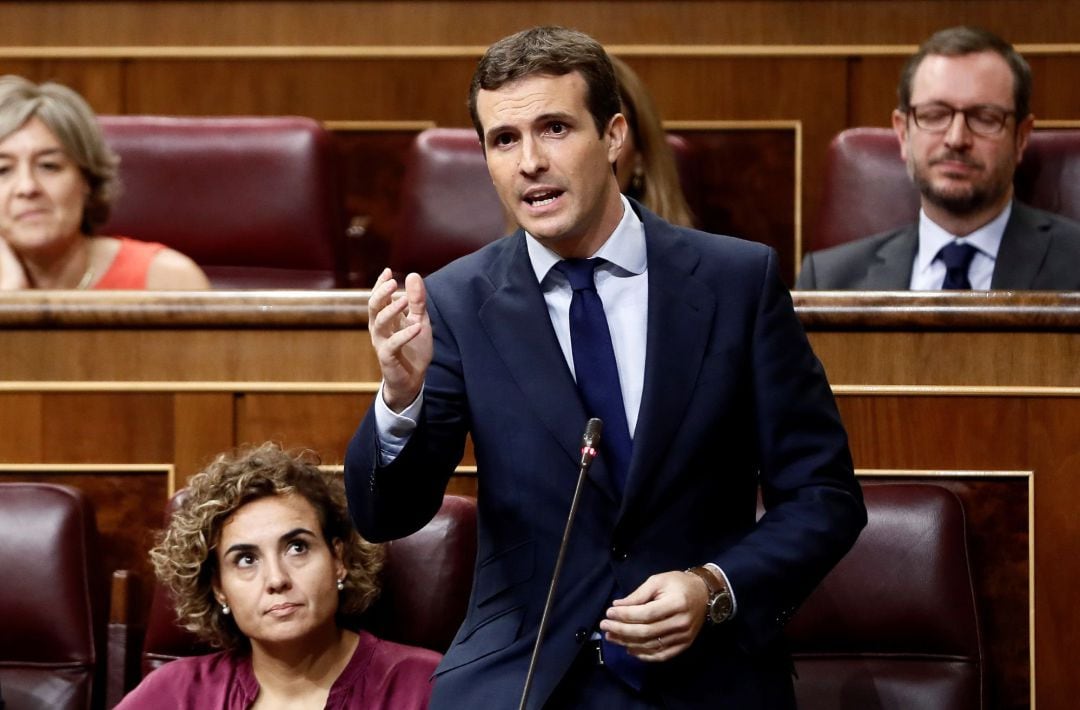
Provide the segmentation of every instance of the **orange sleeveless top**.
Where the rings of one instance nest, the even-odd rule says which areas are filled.
[[[92,286],[92,290],[145,290],[150,263],[155,256],[166,247],[159,243],[141,241],[119,236],[120,247],[109,267],[99,280]]]

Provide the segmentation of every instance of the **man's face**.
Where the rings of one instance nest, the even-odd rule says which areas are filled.
[[[530,75],[491,91],[481,90],[477,97],[477,111],[483,130],[486,160],[496,191],[514,219],[537,239],[564,257],[589,257],[600,247],[617,225],[622,214],[617,182],[611,169],[626,135],[626,120],[618,113],[600,136],[586,104],[587,85],[578,72],[558,76]]]
[[[949,215],[962,217],[984,211],[999,211],[1012,196],[1012,180],[1032,127],[1033,117],[1028,116],[1018,124],[1014,113],[1013,76],[1005,59],[991,51],[959,56],[928,55],[918,66],[912,81],[911,103],[913,107],[940,106],[955,109],[970,109],[977,106],[992,107],[1009,113],[1002,130],[994,136],[975,133],[969,128],[962,113],[958,110],[945,130],[933,131],[917,126],[911,113],[893,112],[893,123],[909,173],[922,195],[923,207],[931,212],[937,209]]]

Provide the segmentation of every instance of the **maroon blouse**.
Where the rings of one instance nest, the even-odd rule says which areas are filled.
[[[359,631],[359,642],[349,662],[332,686],[325,706],[325,710],[422,710],[427,707],[432,686],[431,677],[441,657],[437,652],[382,640],[364,631]],[[150,674],[116,706],[116,710],[157,710],[164,708],[199,710],[212,707],[227,710],[247,710],[255,701],[260,689],[253,671],[250,654],[225,651],[207,655],[183,658],[168,663]]]

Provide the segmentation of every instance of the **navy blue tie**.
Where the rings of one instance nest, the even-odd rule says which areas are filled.
[[[569,312],[572,352],[578,389],[585,403],[588,416],[601,418],[604,423],[601,450],[612,476],[612,481],[620,494],[624,491],[632,448],[611,337],[602,302],[595,287],[594,272],[602,259],[565,259],[554,266],[567,278],[573,291]],[[645,673],[645,663],[631,656],[624,647],[601,639],[605,664],[614,675],[634,689],[641,690]]]
[[[942,286],[942,290],[968,290],[972,288],[968,274],[970,264],[977,251],[975,247],[969,244],[960,244],[954,241],[949,243],[942,248],[938,255],[947,267],[946,275]]]
[[[600,450],[612,475],[612,482],[620,493],[624,490],[632,448],[612,342],[602,302],[595,287],[594,272],[601,259],[570,259],[559,262],[553,267],[567,277],[573,291],[569,312],[572,352],[578,389],[585,403],[587,416],[601,418],[604,424]]]

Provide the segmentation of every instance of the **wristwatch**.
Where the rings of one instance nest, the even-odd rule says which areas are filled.
[[[698,577],[703,581],[708,591],[708,598],[706,604],[706,617],[712,624],[721,624],[731,618],[733,611],[733,603],[731,594],[725,583],[706,567],[699,566],[689,568],[684,571]]]

